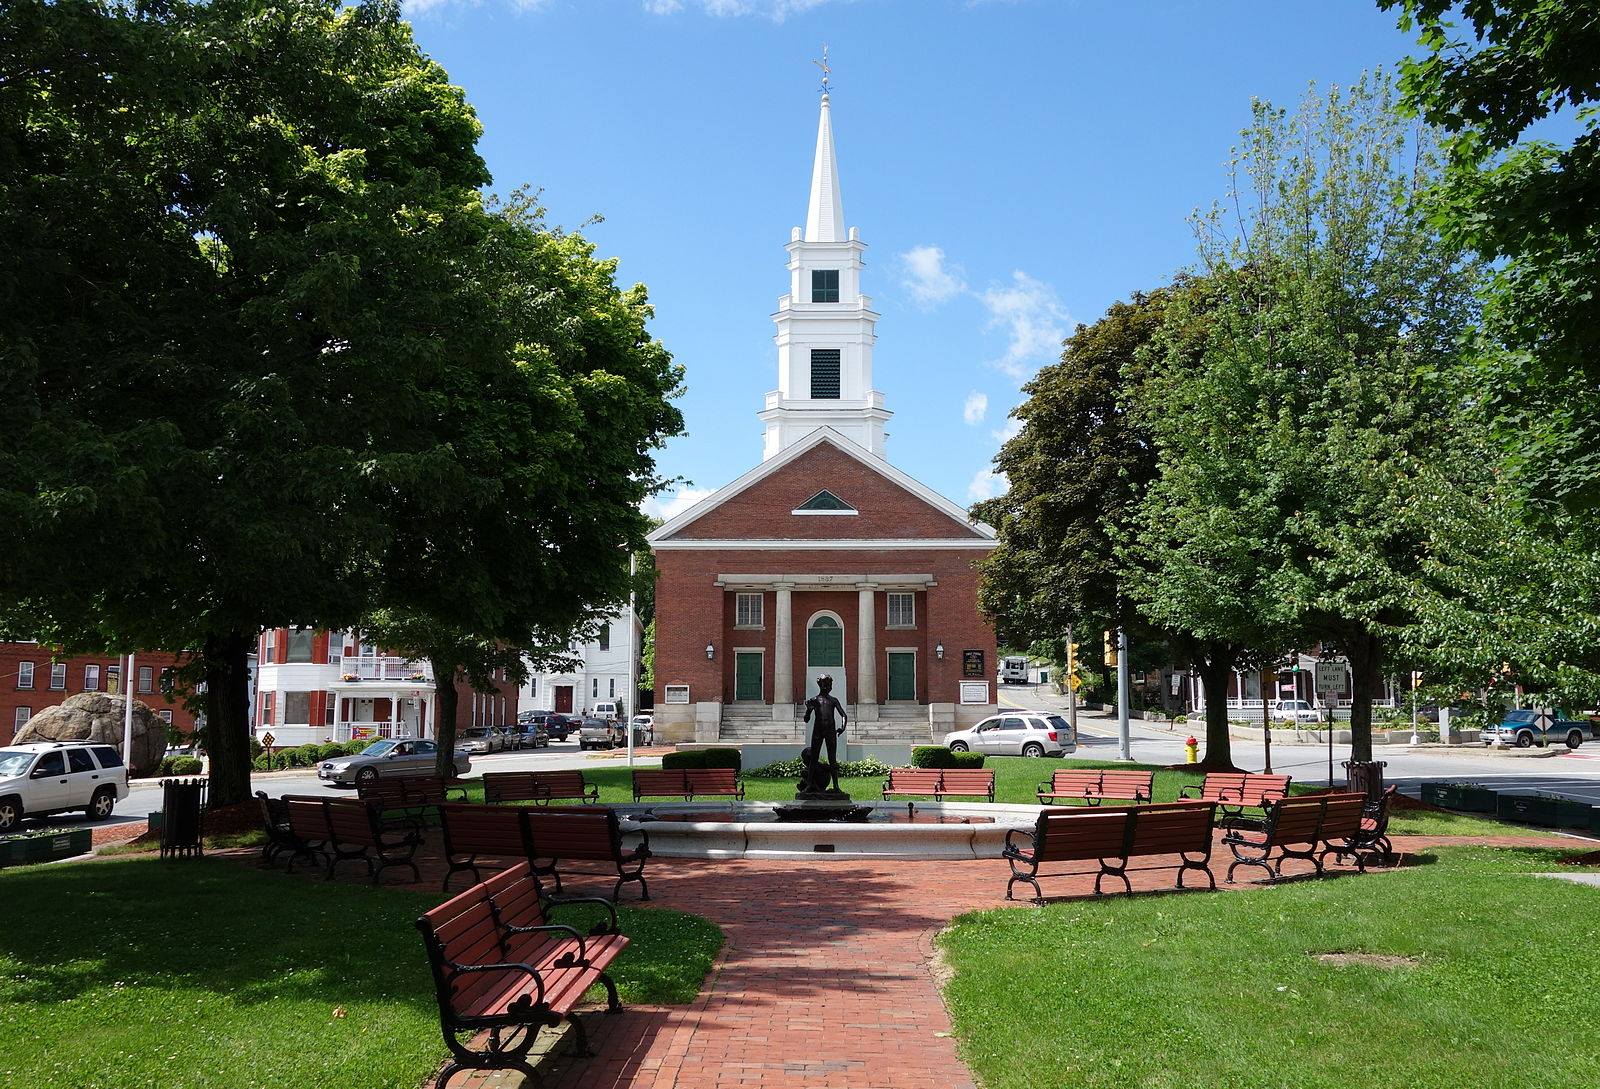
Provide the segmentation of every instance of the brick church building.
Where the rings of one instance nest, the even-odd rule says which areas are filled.
[[[859,289],[865,244],[844,224],[828,96],[823,94],[806,227],[793,229],[787,248],[790,285],[775,314],[779,388],[767,394],[759,417],[766,427],[763,462],[659,528],[650,538],[658,570],[654,700],[657,735],[673,740],[800,740],[800,705],[817,691],[816,677],[829,673],[852,718],[847,741],[927,739],[996,711],[996,646],[994,633],[978,612],[976,563],[995,543],[991,529],[971,522],[965,510],[893,466],[887,459],[884,396],[872,386],[876,315]]]

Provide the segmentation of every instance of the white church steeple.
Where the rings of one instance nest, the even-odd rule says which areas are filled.
[[[885,457],[885,424],[891,413],[883,407],[883,395],[872,387],[872,354],[878,314],[870,309],[870,299],[859,291],[865,246],[854,227],[845,230],[828,90],[828,70],[824,61],[824,82],[806,225],[793,228],[787,248],[791,291],[781,298],[773,317],[777,330],[779,388],[768,393],[760,417],[765,425],[764,458],[769,458],[822,426],[831,428],[879,457]]]

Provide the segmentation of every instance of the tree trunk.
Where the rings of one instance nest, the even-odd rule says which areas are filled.
[[[1352,677],[1352,700],[1350,724],[1352,761],[1370,761],[1372,757],[1372,706],[1376,674],[1382,663],[1382,648],[1377,638],[1363,629],[1346,643],[1346,654]]]
[[[208,806],[219,807],[249,801],[251,794],[251,752],[249,726],[249,679],[248,656],[255,635],[235,632],[207,637],[203,645],[206,713],[205,741],[209,764]]]
[[[435,726],[437,749],[436,774],[447,780],[455,778],[456,772],[454,762],[458,700],[457,683],[457,662],[437,653],[430,656],[435,686],[436,719]]]
[[[1205,751],[1199,766],[1206,771],[1237,771],[1232,761],[1227,702],[1229,685],[1232,678],[1235,657],[1227,648],[1207,643],[1205,656],[1196,663],[1205,695],[1206,728],[1205,733]]]

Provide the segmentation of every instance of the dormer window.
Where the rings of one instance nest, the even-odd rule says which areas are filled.
[[[840,290],[839,269],[814,269],[812,273],[811,302],[816,303],[836,303],[840,301]]]

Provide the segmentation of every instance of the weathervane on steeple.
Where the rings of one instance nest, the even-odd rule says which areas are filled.
[[[831,87],[831,70],[828,59],[828,43],[822,43],[822,59],[812,61],[822,71],[821,92],[825,97],[829,94]]]

